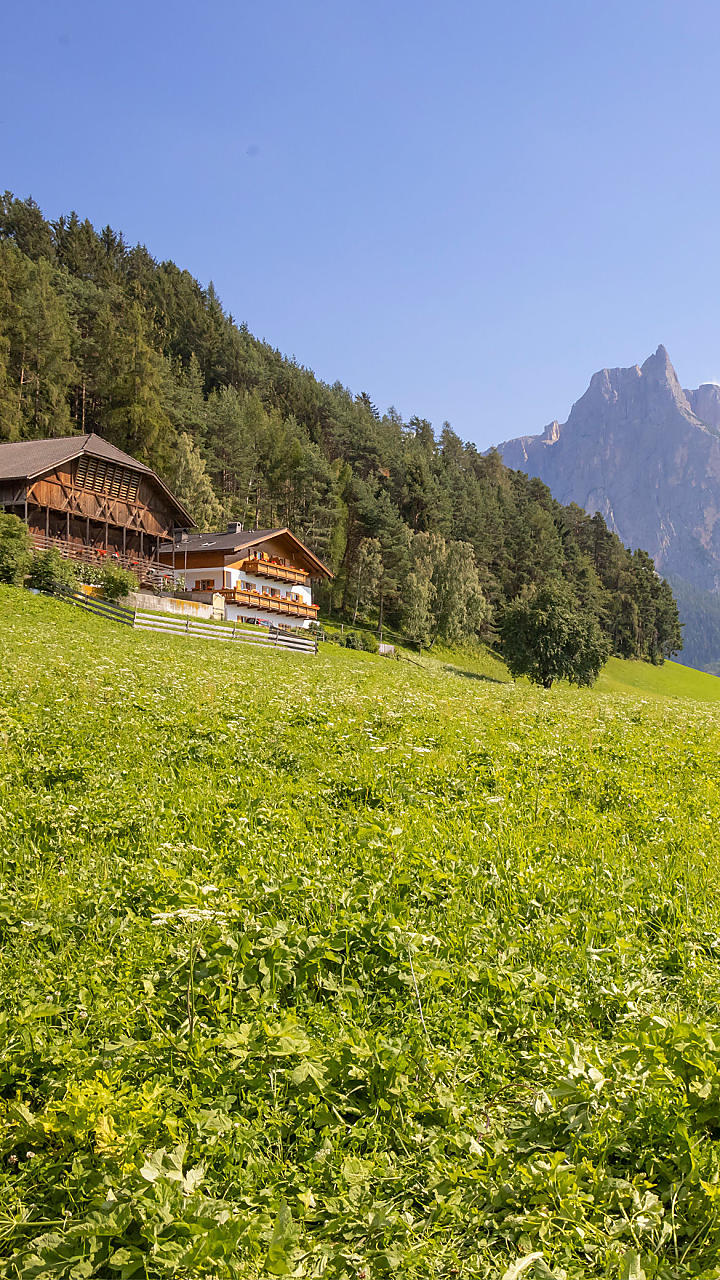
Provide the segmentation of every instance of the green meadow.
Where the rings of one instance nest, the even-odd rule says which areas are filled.
[[[720,681],[674,664],[610,663],[593,691],[514,685],[493,656],[452,652],[389,659],[324,644],[317,658],[127,631],[55,600],[0,587],[0,1275],[19,1280],[154,1277],[498,1278],[644,1280],[720,1276],[720,912],[718,904]]]

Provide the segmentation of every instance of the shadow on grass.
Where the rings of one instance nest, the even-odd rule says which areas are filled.
[[[510,682],[489,675],[463,669],[451,664],[443,664],[443,671],[457,675],[465,678],[487,682],[501,684],[509,683]]]

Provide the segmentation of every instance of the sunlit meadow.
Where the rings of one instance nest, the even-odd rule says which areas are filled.
[[[48,599],[0,587],[0,1274],[24,1280],[58,1277],[414,1277],[664,1278],[720,1275],[720,923],[717,899],[720,717],[713,678],[614,663],[597,691],[510,684],[495,660],[392,660],[323,645],[317,658],[133,633]]]

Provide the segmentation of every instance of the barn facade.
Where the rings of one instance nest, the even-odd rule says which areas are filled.
[[[177,530],[191,528],[195,523],[161,479],[148,467],[95,434],[81,436],[0,444],[0,508],[23,518],[37,548],[55,547],[67,558],[103,563],[109,558],[136,573],[140,578],[160,571],[159,551],[164,540],[174,537]]]

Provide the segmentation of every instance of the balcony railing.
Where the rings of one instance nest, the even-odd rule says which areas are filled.
[[[242,571],[262,577],[283,582],[309,585],[311,579],[307,573],[288,565],[278,564],[256,557],[251,557],[242,562],[240,567]]]
[[[30,530],[30,538],[35,548],[39,550],[56,549],[63,558],[102,567],[111,564],[118,565],[133,572],[142,581],[156,581],[163,577],[162,566],[146,557],[119,552],[109,549],[98,548],[87,544],[54,537]]]
[[[273,596],[256,591],[235,588],[233,589],[223,589],[221,593],[228,602],[252,609],[279,613],[297,617],[317,618],[319,606],[307,603],[303,601],[292,600],[285,597]]]

